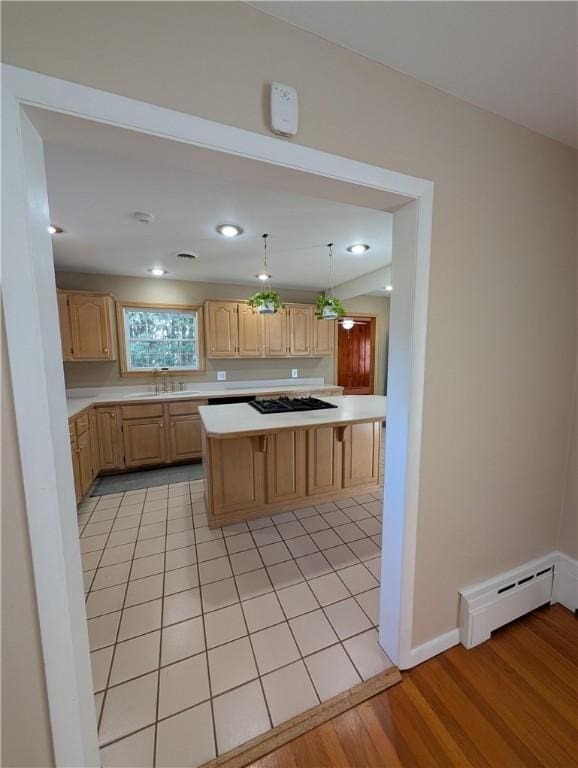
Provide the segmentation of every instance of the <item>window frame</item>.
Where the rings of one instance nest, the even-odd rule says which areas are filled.
[[[127,301],[116,301],[116,308],[120,371],[122,377],[140,377],[153,376],[153,369],[129,369],[128,352],[126,341],[125,309],[148,309],[156,311],[171,310],[185,312],[194,310],[197,314],[199,368],[189,368],[171,369],[164,375],[173,376],[192,376],[206,372],[204,340],[204,325],[203,306],[199,304],[190,305]]]

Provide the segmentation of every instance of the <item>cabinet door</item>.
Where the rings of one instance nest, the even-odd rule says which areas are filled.
[[[338,439],[338,429],[330,427],[321,427],[308,431],[308,469],[307,474],[308,480],[307,491],[308,495],[327,493],[342,488],[342,444]]]
[[[295,356],[310,356],[312,345],[312,331],[313,309],[311,306],[301,306],[295,305],[289,307],[289,339],[290,355]]]
[[[88,419],[90,434],[90,451],[92,459],[92,480],[96,477],[100,471],[100,453],[98,449],[98,427],[96,421],[96,412],[93,408],[88,415]]]
[[[93,478],[92,473],[92,457],[90,441],[90,431],[86,431],[78,437],[78,451],[79,473],[81,496],[84,496],[91,486]]]
[[[267,503],[278,503],[304,497],[305,493],[305,436],[305,430],[293,431],[289,430],[268,434],[266,438]]]
[[[379,479],[380,445],[381,422],[348,425],[345,429],[343,451],[343,481],[344,487],[352,487],[369,484],[377,484]]]
[[[250,437],[226,439],[208,439],[208,446],[210,467],[207,472],[211,479],[212,499],[212,511],[215,516],[261,507],[265,503],[264,458],[262,439]]]
[[[169,459],[171,462],[184,460],[198,458],[202,455],[201,432],[201,422],[198,416],[190,415],[170,416],[170,452]]]
[[[334,352],[335,320],[328,320],[318,319],[313,317],[313,347],[312,354],[315,356],[332,356]]]
[[[127,467],[136,467],[166,463],[167,459],[165,432],[165,422],[163,417],[123,420],[123,430],[125,463]]]
[[[62,291],[57,291],[57,296],[59,319],[62,353],[62,357],[63,361],[69,361],[73,359],[72,337],[71,332],[70,317],[68,299],[68,294]]]
[[[238,351],[239,357],[262,357],[264,348],[263,329],[263,323],[264,317],[245,304],[240,303],[238,306]]]
[[[208,301],[205,306],[206,311],[207,339],[207,357],[237,357],[238,333],[237,302],[230,302]]]
[[[121,449],[121,445],[120,424],[116,407],[97,407],[96,412],[97,427],[100,462],[100,470],[111,470],[123,468],[124,464]]]
[[[284,357],[288,355],[288,321],[287,310],[281,308],[277,313],[270,315],[264,317],[264,326],[265,352],[266,356],[277,357]]]
[[[115,360],[112,341],[111,320],[111,298],[105,295],[76,293],[69,293],[68,298],[72,338],[73,359],[78,360]]]
[[[80,473],[79,456],[79,452],[76,435],[76,428],[74,423],[69,423],[69,431],[74,482],[75,496],[77,505],[82,497],[82,491]]]

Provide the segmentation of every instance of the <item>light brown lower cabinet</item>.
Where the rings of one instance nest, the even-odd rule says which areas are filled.
[[[159,417],[147,417],[135,419],[123,419],[124,458],[126,467],[139,467],[167,463],[166,434],[164,416]]]
[[[97,405],[96,409],[97,433],[98,437],[100,461],[100,469],[106,471],[122,469],[124,465],[121,443],[122,437],[119,409],[115,406],[105,407]]]
[[[204,454],[209,525],[215,527],[262,515],[283,511],[301,502],[303,506],[315,503],[315,499],[329,500],[347,496],[351,487],[378,487],[379,477],[381,421],[370,423],[300,429],[266,433],[262,435],[228,438],[209,438],[203,431]]]
[[[189,415],[180,415],[178,416],[169,416],[169,461],[174,462],[197,458],[201,456],[202,452],[201,435],[201,424],[199,416]]]

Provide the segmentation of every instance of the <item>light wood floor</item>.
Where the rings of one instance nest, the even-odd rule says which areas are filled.
[[[402,682],[279,749],[254,764],[252,768],[368,768],[472,766],[483,768],[570,768],[578,764],[578,620],[569,610],[557,605],[541,609],[495,633],[490,641],[470,651],[458,646],[404,674]]]

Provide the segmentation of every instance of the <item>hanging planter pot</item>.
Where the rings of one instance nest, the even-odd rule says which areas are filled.
[[[318,319],[335,320],[344,317],[346,313],[343,304],[339,298],[322,294],[317,298],[315,310],[315,315]]]
[[[257,292],[247,300],[247,305],[260,314],[274,314],[284,307],[278,292],[270,289]]]

